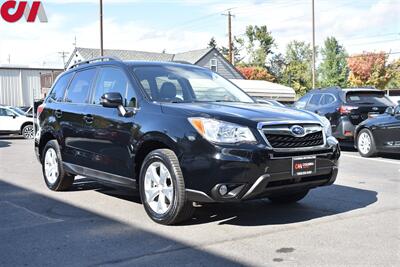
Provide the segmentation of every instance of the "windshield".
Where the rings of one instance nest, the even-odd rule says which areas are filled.
[[[20,115],[25,115],[25,112],[23,111],[19,108],[15,107],[11,107],[11,109],[15,112]]]
[[[385,95],[383,91],[381,92],[348,92],[346,95],[346,102],[349,103],[359,104],[374,105],[392,106],[393,104]]]
[[[163,66],[143,66],[134,68],[134,72],[150,99],[154,101],[179,103],[180,102],[237,102],[254,103],[251,97],[231,83],[217,74],[209,70],[196,68],[188,66],[177,66],[165,65]]]

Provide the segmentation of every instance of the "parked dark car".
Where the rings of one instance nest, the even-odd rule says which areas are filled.
[[[317,89],[311,91],[297,101],[294,106],[300,109],[305,109],[309,111],[317,113],[318,115],[325,116],[331,122],[333,134],[338,140],[353,140],[356,126],[368,118],[379,114],[383,114],[387,108],[394,105],[385,95],[385,92],[380,90],[369,88],[359,88],[343,89],[339,87],[331,87],[333,88]]]
[[[311,188],[333,184],[337,176],[340,151],[337,140],[329,134],[329,126],[313,114],[303,111],[259,104],[235,85],[208,69],[186,64],[151,62],[125,62],[115,59],[103,58],[78,64],[60,76],[43,104],[38,109],[40,125],[35,142],[36,153],[42,165],[45,182],[50,189],[57,191],[68,189],[73,183],[75,175],[82,175],[115,186],[138,189],[147,214],[156,222],[164,224],[178,223],[190,217],[194,209],[193,203],[240,201],[267,197],[274,202],[287,203],[298,201],[306,196]]]
[[[400,153],[400,104],[396,108],[389,107],[384,114],[367,120],[363,122],[356,128],[355,137],[355,145],[362,157],[371,157],[380,152],[389,153]]]

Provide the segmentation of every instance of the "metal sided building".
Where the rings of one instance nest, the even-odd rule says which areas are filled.
[[[41,75],[49,75],[52,77],[56,77],[63,69],[37,68],[33,68],[17,66],[6,66],[0,66],[0,104],[14,106],[31,106],[33,99],[38,99],[43,98],[44,94],[42,88]]]

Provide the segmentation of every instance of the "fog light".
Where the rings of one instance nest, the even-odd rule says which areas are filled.
[[[221,196],[225,196],[228,192],[228,189],[226,185],[221,185],[219,188],[219,193]]]

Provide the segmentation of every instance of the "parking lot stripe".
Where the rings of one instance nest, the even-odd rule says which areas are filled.
[[[372,158],[366,158],[359,156],[357,156],[345,153],[342,152],[343,157],[344,156],[353,158],[363,160],[368,160],[377,162],[381,162],[386,163],[398,165],[400,166],[400,161],[386,159]]]

